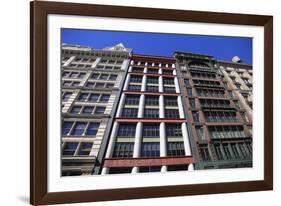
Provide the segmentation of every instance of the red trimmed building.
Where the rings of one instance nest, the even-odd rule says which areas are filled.
[[[160,172],[184,170],[187,171],[193,171],[194,167],[194,161],[191,150],[190,138],[187,127],[187,119],[181,95],[174,58],[140,55],[133,55],[126,76],[114,121],[109,138],[102,166],[102,174],[136,173],[147,172]]]

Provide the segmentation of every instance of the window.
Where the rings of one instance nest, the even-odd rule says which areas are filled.
[[[87,82],[86,87],[89,88],[93,88],[95,84],[94,82]]]
[[[138,96],[132,95],[128,95],[127,97],[126,95],[125,104],[126,105],[139,105],[139,101],[140,97]]]
[[[158,84],[158,77],[147,77],[147,81],[148,85],[149,83],[154,84]]]
[[[121,137],[135,137],[136,124],[120,124],[119,127],[118,132],[118,136]]]
[[[95,114],[104,114],[105,108],[106,107],[96,107]]]
[[[159,157],[160,155],[160,143],[158,142],[142,142],[141,147],[141,157]]]
[[[107,74],[101,74],[99,78],[101,80],[107,80],[109,75]]]
[[[227,138],[241,138],[246,137],[242,126],[212,126],[208,127],[210,135],[212,139]]]
[[[105,84],[103,83],[96,83],[95,86],[95,88],[104,88]]]
[[[165,96],[164,98],[165,106],[178,106],[177,97],[171,97]]]
[[[93,75],[92,73],[91,79],[96,79],[94,80],[98,79],[99,74],[95,73]]]
[[[121,142],[123,143],[116,142],[114,146],[113,157],[118,158],[123,158],[132,157],[133,155],[134,143],[128,142]]]
[[[70,97],[72,94],[72,92],[65,92],[63,95],[63,99],[62,97],[63,101],[67,101]]]
[[[83,135],[85,129],[87,125],[87,123],[81,122],[77,122],[74,127],[71,134],[74,135],[78,135],[76,136]]]
[[[131,76],[130,81],[131,82],[137,83],[141,83],[142,81],[142,76]]]
[[[89,106],[85,106],[83,109],[82,113],[85,114],[92,114],[93,110],[94,107]]]
[[[157,69],[147,69],[147,73],[150,74],[158,74],[159,72],[159,70]]]
[[[117,75],[115,75],[111,74],[109,80],[112,80],[113,81],[117,79]]]
[[[167,75],[173,75],[173,70],[166,69],[162,69],[162,74]]]
[[[140,167],[139,170],[140,173],[151,172],[160,172],[161,170],[161,166],[152,166],[148,167]]]
[[[246,149],[245,146],[244,142],[239,142],[238,145],[239,151],[240,149],[241,154],[244,158],[248,158],[248,154]]]
[[[100,123],[98,123],[90,122],[88,127],[85,135],[96,135],[97,132],[99,128]]]
[[[65,143],[65,145],[63,151],[63,155],[69,156],[73,156],[74,155],[78,145],[78,143]]]
[[[195,109],[196,107],[195,99],[191,98],[189,98],[190,105],[192,109]]]
[[[181,126],[180,124],[166,124],[166,136],[169,137],[182,137],[182,133]]]
[[[167,142],[167,156],[185,156],[184,143],[182,142]]]
[[[202,144],[200,145],[199,145],[201,157],[203,161],[210,161],[211,157],[210,159],[209,149],[208,151],[208,145],[206,144]]]
[[[192,112],[193,120],[194,122],[199,123],[200,121],[199,116],[199,112]]]
[[[218,160],[223,160],[223,154],[222,153],[220,144],[216,143],[215,145],[214,143],[215,152]]]
[[[122,167],[118,168],[120,167],[116,168],[118,167],[114,168],[110,168],[109,173],[110,174],[120,174],[131,173],[132,168]]]
[[[71,110],[71,113],[74,114],[79,114],[82,107],[83,106],[73,106]]]
[[[79,101],[86,101],[89,94],[87,93],[81,93],[78,98]]]
[[[100,99],[100,102],[108,102],[108,101],[110,97],[110,95],[104,94],[103,93]]]
[[[169,85],[174,85],[174,78],[163,78],[163,83]]]
[[[73,123],[74,122],[64,122],[62,128],[62,135],[67,135],[70,131],[72,127]]]
[[[188,86],[190,86],[190,82],[189,79],[185,79],[184,81],[186,86],[190,87]]]
[[[179,110],[177,109],[165,109],[165,118],[172,118],[170,119],[180,118],[179,114]]]
[[[129,85],[129,86],[128,90],[131,91],[141,91],[141,85]]]
[[[89,155],[91,151],[92,145],[94,144],[90,143],[81,143],[80,150],[79,151],[79,155]]]
[[[167,170],[168,168],[168,171],[187,171],[188,169],[188,165],[170,165],[172,166],[168,166]]]
[[[159,118],[159,109],[155,109],[145,108],[144,113],[144,117],[147,118]]]
[[[132,118],[136,118],[138,114],[138,108],[123,108],[122,113],[122,117]]]
[[[142,73],[143,72],[143,68],[135,67],[133,67],[132,70],[132,72],[138,73]]]
[[[176,92],[175,87],[170,87],[164,86],[164,92],[169,93],[175,93]]]
[[[159,124],[144,124],[143,126],[143,130],[142,132],[143,138],[157,138],[161,137],[158,135],[160,135],[159,130]]]
[[[156,106],[160,105],[159,104],[159,97],[157,96],[146,96],[145,99],[145,105]]]
[[[151,86],[147,85],[146,87],[146,91],[149,92],[158,92],[159,91],[158,86]]]
[[[240,158],[240,156],[237,148],[235,143],[231,143],[230,145],[232,150],[232,152],[234,156],[236,159],[239,158]]]
[[[106,86],[106,88],[112,88],[114,85],[115,84],[107,83]]]
[[[227,143],[226,145],[224,142],[223,146],[223,150],[225,154],[227,159],[232,159],[232,157]]]
[[[97,102],[98,99],[100,95],[98,94],[91,94],[89,98],[89,101],[92,102]]]
[[[205,140],[206,136],[205,135],[204,128],[200,126],[197,126],[195,127],[197,136],[200,140]]]

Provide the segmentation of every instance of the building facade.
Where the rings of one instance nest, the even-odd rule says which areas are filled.
[[[102,174],[132,173],[153,172],[161,172],[181,170],[193,171],[193,160],[183,104],[175,66],[175,61],[173,58],[138,55],[133,55],[131,59],[130,66],[128,71],[112,129],[102,168]]]
[[[88,47],[63,44],[62,49],[62,113],[62,176],[85,175],[157,172],[182,171],[190,171],[204,169],[252,167],[252,66],[242,63],[238,57],[233,58],[233,62],[219,61],[208,55],[180,52],[175,52],[173,57],[164,57],[133,54],[132,49],[126,48],[121,44],[99,50]]]
[[[252,167],[252,135],[251,131],[252,125],[252,120],[251,95],[250,97],[251,89],[250,84],[252,80],[249,74],[251,67],[236,63],[217,62],[212,56],[189,53],[181,52],[176,52],[175,57],[177,60],[177,66],[180,85],[182,89],[187,110],[188,121],[191,126],[191,132],[195,143],[193,147],[195,163],[195,169],[226,168],[231,168]],[[243,69],[243,75],[244,81],[238,73]],[[235,75],[234,79],[231,77]]]
[[[110,127],[112,115],[115,111],[115,101],[119,99],[120,91],[128,66],[131,53],[131,49],[125,48],[121,43],[116,46],[99,50],[81,46],[73,45],[62,45],[62,65],[61,69],[62,75],[62,80],[61,84],[62,92],[62,157],[61,161],[62,165],[62,176],[87,175],[92,174],[97,163],[97,157],[100,150],[103,139],[106,134],[107,128]]]

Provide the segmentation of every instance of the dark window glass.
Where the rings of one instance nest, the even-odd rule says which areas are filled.
[[[123,158],[132,157],[133,155],[134,143],[121,142],[123,143],[116,142],[114,147],[113,156],[113,157],[118,158]]]
[[[139,170],[140,173],[151,172],[160,172],[161,170],[161,166],[153,166],[149,167],[140,167]]]
[[[101,74],[99,78],[101,80],[107,80],[109,75],[107,74]]]
[[[222,153],[220,144],[214,144],[216,155],[218,160],[223,160],[223,154]]]
[[[122,113],[122,117],[126,117],[131,118],[137,117],[138,113],[138,108],[123,108]]]
[[[89,155],[92,147],[92,143],[81,143],[80,150],[79,151],[79,155]]]
[[[177,97],[171,97],[165,96],[164,98],[165,106],[178,106]]]
[[[136,124],[120,124],[119,127],[118,132],[118,136],[123,137],[135,137]]]
[[[73,123],[74,122],[64,122],[62,128],[62,135],[67,135],[72,127]]]
[[[128,90],[131,91],[141,91],[141,85],[129,85]]]
[[[112,80],[112,81],[117,79],[117,75],[115,75],[111,74],[109,79]]]
[[[147,69],[147,73],[150,74],[158,74],[159,72],[159,70],[157,69]]]
[[[142,76],[131,76],[130,81],[131,82],[137,83],[141,83],[142,81]]]
[[[127,97],[126,95],[125,104],[128,105],[139,105],[139,101],[140,97],[138,96],[128,95]]]
[[[146,89],[146,91],[149,92],[158,92],[159,91],[158,86],[148,86],[147,84]]]
[[[166,69],[162,69],[162,74],[169,75],[173,75],[173,70]]]
[[[181,126],[180,124],[166,124],[166,136],[169,137],[182,137],[182,133]]]
[[[229,149],[228,144],[223,144],[223,149],[227,159],[232,159],[232,157]]]
[[[65,145],[63,151],[63,155],[71,155],[71,156],[75,154],[76,149],[78,145],[78,143],[65,143]]]
[[[110,174],[120,174],[131,173],[132,168],[128,168],[123,167],[119,168],[110,168],[109,173]]]
[[[172,166],[168,166],[167,170],[168,168],[168,171],[187,171],[188,169],[188,165],[170,165]]]
[[[104,94],[103,94],[100,99],[100,102],[108,102],[108,101],[110,97],[110,95]]]
[[[159,104],[159,97],[157,96],[146,96],[145,99],[145,105],[149,105],[158,106]]]
[[[143,138],[151,138],[149,137],[155,138],[159,138],[159,124],[144,124],[143,127],[143,133],[142,131]]]
[[[86,85],[87,88],[93,88],[95,84],[92,82],[88,82]]]
[[[165,109],[165,118],[169,118],[174,119],[175,118],[179,118],[179,110],[177,109]]]
[[[92,73],[91,79],[98,79],[99,74],[95,73],[93,75]]]
[[[105,108],[106,107],[96,107],[95,114],[104,114]]]
[[[73,129],[71,134],[74,135],[81,135],[83,134],[85,129],[87,125],[87,123],[79,122],[77,122],[74,127],[74,129]]]
[[[87,93],[81,93],[79,96],[78,100],[81,101],[86,101],[87,98],[89,94]]]
[[[86,135],[96,135],[97,132],[99,128],[100,123],[89,123],[89,125],[86,132]]]
[[[207,144],[203,144],[199,146],[200,148],[201,157],[203,161],[210,161],[211,157],[210,159],[209,149],[208,151],[208,145]]]
[[[199,112],[192,112],[192,114],[194,122],[198,122],[196,123],[200,122],[199,117]]]
[[[65,92],[63,96],[63,101],[67,101],[70,97],[72,94],[72,92]]]
[[[169,93],[175,93],[176,92],[175,87],[168,87],[164,86],[164,92]]]
[[[71,110],[71,113],[76,114],[80,113],[80,111],[82,107],[80,106],[73,106]]]
[[[85,114],[91,114],[93,110],[93,107],[89,106],[85,106],[83,109],[82,113]]]
[[[100,95],[98,94],[91,94],[89,98],[89,101],[92,102],[97,102],[98,99]]]
[[[105,84],[103,83],[96,83],[95,87],[98,88],[104,88]]]
[[[174,85],[174,78],[163,78],[163,83],[169,85]]]
[[[147,83],[158,84],[158,77],[147,77]]]
[[[159,118],[159,109],[153,109],[145,108],[144,113],[144,117],[147,118]]]
[[[159,157],[160,155],[160,143],[158,142],[142,142],[141,149],[141,156],[144,157]]]
[[[143,72],[143,68],[135,67],[133,67],[132,70],[132,72],[141,73]]]
[[[185,156],[184,143],[182,142],[167,142],[167,155],[170,156]]]

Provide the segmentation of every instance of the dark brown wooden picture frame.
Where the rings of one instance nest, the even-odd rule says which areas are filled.
[[[30,61],[31,68],[30,79],[30,116],[31,120],[30,135],[30,203],[36,205],[47,204],[68,203],[115,200],[162,197],[192,195],[252,191],[273,190],[273,17],[269,16],[238,14],[206,12],[175,10],[129,7],[69,3],[47,2],[36,1],[30,3],[30,46],[31,50]],[[264,136],[264,180],[255,181],[204,184],[188,185],[162,186],[150,187],[100,190],[49,193],[47,189],[47,84],[47,16],[50,14],[55,14],[85,16],[114,17],[123,18],[161,20],[228,24],[243,25],[254,25],[264,27]]]

